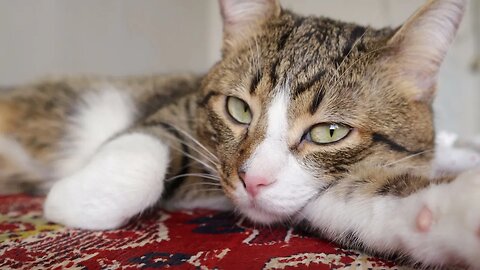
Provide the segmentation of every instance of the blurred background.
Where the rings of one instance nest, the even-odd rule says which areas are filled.
[[[0,0],[0,85],[12,85],[30,82],[48,75],[94,74],[115,75],[135,75],[184,71],[205,72],[220,56],[222,26],[216,0],[84,0],[80,1],[72,0]],[[472,0],[456,41],[449,53],[441,73],[438,97],[435,105],[437,128],[454,132],[467,136],[480,133],[480,0]],[[316,14],[378,27],[399,25],[422,4],[424,0],[339,0],[333,1],[321,0],[283,0],[283,6],[303,14]]]

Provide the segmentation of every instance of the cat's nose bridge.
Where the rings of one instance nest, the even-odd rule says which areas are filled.
[[[254,197],[259,193],[261,189],[270,185],[276,181],[279,175],[288,163],[288,154],[285,150],[284,142],[280,142],[271,138],[267,138],[259,145],[252,155],[243,166],[240,167],[239,172],[239,177],[250,196]]]

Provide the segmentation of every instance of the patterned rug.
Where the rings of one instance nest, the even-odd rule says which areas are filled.
[[[389,262],[372,258],[354,251],[345,250],[307,234],[287,228],[258,228],[229,213],[206,211],[184,212],[167,212],[160,210],[152,211],[132,221],[122,229],[102,232],[70,229],[45,221],[42,217],[41,206],[44,198],[17,195],[0,197],[0,269],[156,269],[160,268],[179,269],[362,269],[400,269]]]

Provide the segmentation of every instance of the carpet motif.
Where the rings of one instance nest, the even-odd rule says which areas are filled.
[[[18,195],[0,197],[0,269],[158,269],[162,268],[175,269],[365,269],[400,269],[390,262],[370,257],[357,252],[343,249],[302,232],[283,227],[267,228],[260,228],[229,213],[199,210],[190,212],[167,212],[160,210],[151,211],[133,220],[121,229],[103,232],[69,229],[43,220],[41,209],[43,198]]]

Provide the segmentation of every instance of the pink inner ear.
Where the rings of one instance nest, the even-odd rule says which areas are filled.
[[[421,90],[418,94],[414,96],[414,100],[420,101],[424,101],[431,102],[435,94],[437,85],[437,74],[435,73],[432,75],[427,72],[423,71],[412,71],[409,77],[414,81],[416,87]]]
[[[388,45],[399,48],[394,64],[399,70],[401,75],[406,75],[408,80],[412,80],[421,92],[416,95],[417,100],[431,99],[435,91],[435,86],[438,72],[447,52],[453,41],[464,13],[467,2],[466,0],[438,0],[434,1],[430,1],[408,20],[390,41]]]
[[[279,3],[275,0],[220,0],[220,6],[224,24],[224,28],[227,33],[240,33],[244,30],[268,18],[277,14],[280,9]]]

